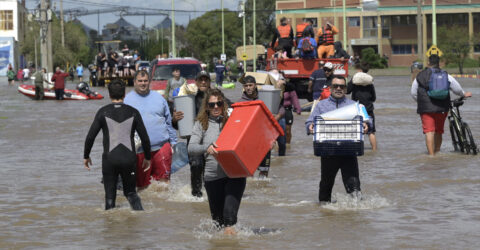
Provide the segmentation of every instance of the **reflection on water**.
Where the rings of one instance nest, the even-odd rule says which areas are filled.
[[[249,178],[239,213],[238,236],[226,237],[218,230],[210,219],[207,198],[195,198],[190,195],[189,167],[185,167],[173,175],[170,185],[155,183],[140,194],[145,211],[132,212],[125,198],[119,192],[116,210],[104,211],[104,191],[101,182],[101,138],[97,138],[92,153],[93,171],[86,171],[82,165],[84,139],[94,115],[99,107],[108,103],[108,99],[97,101],[51,101],[35,102],[17,93],[16,88],[0,85],[0,151],[2,155],[0,174],[0,248],[132,248],[199,249],[237,248],[292,249],[315,249],[324,247],[338,249],[357,247],[366,248],[438,248],[469,249],[480,244],[478,237],[480,194],[480,161],[478,156],[467,156],[454,152],[448,131],[445,135],[441,153],[434,158],[427,156],[419,117],[415,112],[416,106],[409,94],[409,77],[379,77],[375,80],[377,96],[376,107],[378,152],[371,152],[369,142],[365,144],[366,152],[359,160],[363,199],[354,199],[346,194],[339,173],[333,193],[337,203],[320,206],[317,201],[320,176],[320,159],[313,156],[312,139],[304,134],[304,122],[307,116],[295,116],[292,142],[285,157],[278,157],[276,150],[272,154],[271,171],[268,179]],[[480,88],[478,80],[463,80],[459,82],[475,95],[460,108],[465,119],[469,123],[476,140],[480,143]],[[227,98],[237,100],[241,89],[237,86],[236,90],[226,90]],[[98,88],[101,94],[107,95],[106,89]]]

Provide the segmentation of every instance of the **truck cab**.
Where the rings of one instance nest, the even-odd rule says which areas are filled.
[[[194,58],[162,58],[160,59],[155,59],[151,64],[151,69],[150,74],[151,78],[150,89],[158,92],[163,95],[165,91],[168,79],[172,78],[172,72],[174,68],[180,68],[181,76],[187,80],[187,83],[194,83],[197,75],[201,70],[201,62]]]

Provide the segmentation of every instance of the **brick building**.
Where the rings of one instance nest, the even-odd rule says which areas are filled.
[[[389,59],[389,66],[408,66],[418,58],[417,41],[417,1],[381,0],[346,0],[347,32],[347,51],[352,55],[359,55],[362,48],[371,47],[381,55],[386,55]],[[278,25],[281,17],[287,17],[294,29],[297,23],[301,23],[304,17],[313,20],[315,31],[328,21],[341,30],[335,39],[343,42],[343,17],[342,0],[276,0],[276,20]],[[445,25],[461,25],[468,27],[469,35],[478,34],[480,30],[480,0],[436,0],[436,13],[437,27]],[[421,55],[432,45],[432,13],[431,0],[423,0],[421,9],[422,23],[422,39]],[[472,47],[471,57],[480,58],[480,45]]]

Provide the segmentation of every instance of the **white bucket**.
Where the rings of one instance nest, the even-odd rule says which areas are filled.
[[[179,120],[178,123],[178,128],[180,136],[190,136],[193,128],[195,116],[195,96],[191,95],[184,95],[182,96],[177,96],[173,98],[176,111],[182,111],[184,115],[183,119]]]
[[[259,89],[258,92],[258,99],[263,101],[272,114],[278,114],[281,98],[280,94],[282,90],[276,89]]]
[[[350,105],[345,106],[322,114],[321,115],[323,119],[327,119],[350,120],[354,118],[359,115],[362,116],[364,121],[368,120],[370,118],[369,117],[364,106],[362,105],[357,102]]]

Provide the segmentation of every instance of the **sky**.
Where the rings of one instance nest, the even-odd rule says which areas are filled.
[[[85,8],[89,10],[107,9],[112,7],[121,6],[131,7],[131,11],[166,10],[172,10],[172,0],[88,0],[63,0],[63,9]],[[221,8],[221,0],[174,0],[175,10],[182,10],[175,13],[175,23],[186,26],[190,19],[201,16],[207,11]],[[121,17],[117,13],[108,13],[104,14],[100,14],[100,30],[108,23],[113,23]],[[96,30],[98,26],[98,17],[96,14],[77,18],[91,28]],[[146,26],[151,27],[159,23],[164,20],[165,16],[146,16]],[[138,27],[142,26],[144,21],[144,16],[125,16],[124,19]],[[223,0],[224,9],[237,10],[239,0]],[[27,9],[34,9],[40,2],[40,0],[26,0],[26,5]],[[58,11],[60,7],[60,0],[52,0],[52,3]],[[65,16],[67,21],[69,16]]]

